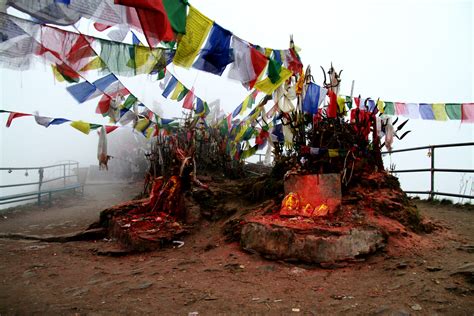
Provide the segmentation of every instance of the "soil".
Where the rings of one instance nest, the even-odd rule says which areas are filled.
[[[183,239],[184,245],[149,252],[117,257],[99,255],[102,249],[114,249],[116,243],[110,240],[52,243],[23,240],[0,239],[0,315],[187,315],[194,312],[204,315],[226,314],[303,315],[474,315],[474,286],[461,275],[453,274],[462,265],[473,262],[474,234],[473,226],[474,210],[452,205],[435,205],[421,201],[415,201],[420,213],[432,221],[437,228],[433,233],[417,235],[411,233],[393,237],[384,251],[353,262],[323,267],[278,261],[268,261],[256,254],[243,252],[238,243],[227,243],[222,232],[225,220],[209,221],[204,219]],[[55,198],[51,207],[23,206],[0,213],[0,232],[39,235],[55,235],[81,230],[98,219],[100,211],[115,204],[129,200],[138,194],[142,188],[142,183],[86,185],[84,197],[65,194]],[[224,201],[231,208],[245,207],[242,196]]]

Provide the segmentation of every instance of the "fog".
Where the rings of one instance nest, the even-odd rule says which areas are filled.
[[[248,1],[233,2],[212,0],[199,0],[191,3],[209,17],[238,36],[261,46],[283,49],[288,47],[289,35],[293,34],[297,46],[301,48],[300,54],[305,65],[311,64],[316,82],[321,85],[323,78],[318,65],[328,66],[332,61],[337,69],[343,69],[341,94],[350,95],[351,81],[355,81],[355,94],[389,101],[439,103],[474,102],[473,58],[474,48],[473,2],[468,0],[422,1]],[[95,131],[85,135],[65,124],[46,128],[36,124],[33,117],[23,117],[14,120],[10,128],[5,128],[7,114],[0,114],[1,151],[0,167],[40,166],[66,160],[77,160],[81,166],[98,165],[97,156],[98,135]],[[55,82],[50,66],[38,60],[29,71],[0,70],[0,109],[30,113],[37,111],[43,116],[59,117],[101,124],[108,123],[108,119],[94,113],[98,98],[79,105],[66,91],[67,84]],[[227,78],[225,73],[220,77],[193,70],[187,70],[170,65],[168,70],[189,87],[195,86],[195,95],[210,102],[218,98],[227,113],[239,105],[248,93],[240,84]],[[474,129],[472,124],[462,124],[458,121],[436,122],[411,119],[404,129],[413,131],[402,141],[395,140],[394,149],[437,144],[474,141]],[[181,116],[181,104],[162,98],[159,83],[151,76],[138,76],[131,78],[119,77],[128,89],[150,108],[163,113],[164,117]],[[460,149],[441,149],[436,152],[437,167],[474,169],[474,147]],[[429,168],[430,159],[425,151],[385,156],[386,167],[393,163],[398,169]],[[403,188],[413,190],[429,190],[429,174],[400,175]],[[458,193],[462,174],[452,175],[443,174],[436,177],[436,190]],[[109,144],[115,148],[125,148],[131,145],[113,136],[114,132],[109,136]],[[121,133],[128,133],[133,139],[144,138],[129,127],[123,127]],[[110,155],[126,160],[128,155],[111,147]],[[1,184],[9,183],[12,179],[0,172]],[[24,172],[15,172],[17,181],[25,181]],[[81,22],[80,28],[88,29],[88,22]]]

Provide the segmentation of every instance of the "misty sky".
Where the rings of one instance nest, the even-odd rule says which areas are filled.
[[[321,84],[323,79],[319,65],[326,67],[332,62],[336,68],[343,69],[341,93],[349,95],[351,82],[355,80],[355,94],[390,101],[425,103],[474,102],[473,54],[474,50],[473,1],[468,0],[318,1],[248,1],[197,0],[190,2],[207,16],[245,40],[264,47],[283,49],[288,48],[289,36],[293,34],[296,45],[301,48],[300,55],[305,66],[311,64],[316,83]],[[79,160],[83,165],[96,164],[97,135],[93,131],[87,137],[66,124],[46,129],[36,124],[32,118],[16,119],[10,129],[4,128],[7,115],[0,115],[1,151],[0,166],[25,166],[49,163],[66,159]],[[0,109],[30,112],[38,110],[41,115],[76,119],[105,124],[105,119],[94,113],[98,99],[78,105],[65,90],[66,84],[55,82],[49,66],[37,61],[34,68],[27,71],[0,70]],[[170,65],[170,71],[188,86],[195,86],[195,94],[208,101],[219,99],[226,112],[232,111],[245,97],[248,92],[238,83],[226,78],[226,73],[221,77],[197,71],[178,68]],[[458,121],[438,122],[411,120],[407,127],[413,132],[401,142],[395,141],[394,148],[400,148],[445,143],[474,141],[474,128],[472,124],[462,124]],[[149,107],[156,110],[160,108],[166,116],[178,116],[181,112],[180,104],[162,99],[158,82],[146,75],[132,78],[120,78],[131,91]],[[474,149],[456,152],[444,151],[439,158],[442,165],[454,162],[458,168],[473,168]],[[397,160],[396,164],[402,168],[428,166],[429,161],[424,151],[417,159],[407,158]],[[88,23],[83,22],[80,29],[88,29]],[[450,183],[457,192],[457,184]]]

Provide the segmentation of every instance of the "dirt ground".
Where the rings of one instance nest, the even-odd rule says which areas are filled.
[[[362,260],[330,269],[315,266],[265,260],[258,255],[243,252],[237,243],[226,243],[221,232],[223,222],[204,222],[183,240],[185,244],[179,248],[169,248],[158,251],[121,257],[98,256],[96,250],[113,243],[107,240],[92,242],[49,243],[21,240],[0,239],[0,315],[188,315],[196,311],[199,315],[341,315],[474,315],[473,285],[461,275],[453,275],[461,265],[474,262],[472,248],[466,247],[474,245],[474,211],[454,206],[440,206],[418,201],[417,205],[422,214],[433,220],[440,227],[433,234],[407,237],[392,241],[386,250]],[[98,219],[99,212],[106,207],[128,200],[141,191],[141,184],[87,185],[84,197],[67,195],[55,199],[51,207],[18,207],[0,216],[0,233],[11,232],[29,234],[60,234],[80,230]]]

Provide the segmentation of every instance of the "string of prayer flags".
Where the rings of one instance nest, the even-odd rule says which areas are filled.
[[[186,68],[190,68],[198,54],[200,49],[210,30],[213,24],[211,20],[205,16],[192,6],[190,6],[186,24],[186,32],[179,42],[177,50],[173,60],[173,64]]]
[[[233,62],[233,56],[230,45],[232,33],[214,22],[207,41],[204,47],[201,51],[197,60],[193,65],[194,68],[221,76],[227,65]]]
[[[178,81],[175,77],[171,75],[171,77],[162,94],[162,95],[164,98],[168,98],[169,94],[170,95],[172,91],[173,92],[176,87],[178,83]]]

